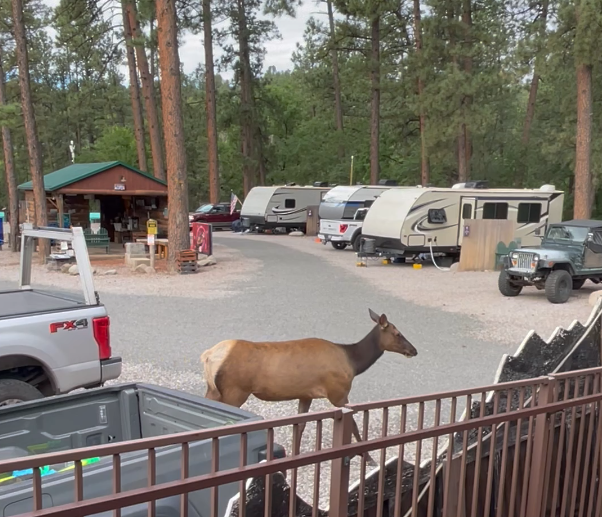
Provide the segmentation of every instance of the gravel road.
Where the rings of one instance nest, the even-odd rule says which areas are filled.
[[[534,328],[546,338],[557,325],[568,326],[575,317],[584,322],[591,310],[587,303],[588,290],[562,306],[551,306],[539,292],[506,300],[497,293],[495,273],[444,273],[428,267],[420,270],[371,262],[368,268],[356,268],[354,254],[322,246],[307,238],[216,233],[214,251],[218,264],[192,276],[136,276],[122,268],[116,276],[95,276],[96,287],[112,318],[112,347],[124,360],[124,371],[120,381],[144,381],[204,395],[205,389],[199,357],[202,352],[223,339],[276,340],[319,336],[342,344],[360,340],[372,327],[367,308],[384,313],[418,349],[418,356],[412,359],[388,353],[355,381],[350,397],[351,403],[399,397],[490,384],[503,353],[513,353],[529,330]],[[242,407],[268,418],[296,413],[296,403],[264,403],[252,398]],[[77,290],[77,278],[36,268],[33,283]],[[15,256],[0,252],[0,288],[7,288],[16,277]],[[304,433],[304,446],[313,449],[312,426]],[[370,435],[380,434],[379,418],[371,418]],[[275,435],[290,451],[289,433]],[[326,401],[317,401],[312,410],[330,408]],[[299,486],[306,486],[310,495],[309,480],[302,472]],[[328,468],[324,468],[321,478],[328,479]],[[104,263],[97,261],[100,273]]]

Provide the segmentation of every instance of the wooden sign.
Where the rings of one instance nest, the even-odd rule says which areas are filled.
[[[126,189],[126,188],[125,184],[119,183],[118,184],[114,184],[114,190],[119,191],[125,191]]]

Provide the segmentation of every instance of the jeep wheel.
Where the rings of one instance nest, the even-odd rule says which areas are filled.
[[[334,249],[339,250],[343,250],[347,247],[347,243],[343,242],[339,242],[331,241],[331,244]]]
[[[43,394],[33,386],[22,381],[14,379],[0,379],[0,407],[12,405],[17,403],[39,399],[43,398]]]
[[[575,290],[579,290],[584,284],[586,280],[587,279],[573,279],[572,282],[572,289]]]
[[[518,296],[522,290],[523,286],[513,284],[507,272],[503,270],[500,273],[498,280],[498,287],[501,294],[507,297],[511,297]]]
[[[557,270],[550,273],[545,282],[545,291],[547,299],[552,303],[556,304],[565,303],[570,297],[573,287],[573,281],[571,276],[566,270]]]

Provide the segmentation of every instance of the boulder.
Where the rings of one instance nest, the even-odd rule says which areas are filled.
[[[305,235],[304,232],[300,231],[293,231],[288,234],[289,236],[300,237]]]
[[[139,273],[147,273],[146,268],[151,266],[149,266],[145,264],[139,264],[134,268],[134,272]]]
[[[148,274],[155,274],[156,272],[154,268],[150,266],[146,266],[145,268],[145,272]]]
[[[214,259],[212,255],[209,256],[201,254],[200,256],[199,254],[199,258],[197,261],[198,266],[201,267],[214,265],[216,264],[216,260]]]
[[[68,273],[73,276],[79,275],[79,269],[77,264],[74,264],[69,267]]]
[[[602,290],[598,290],[592,292],[589,297],[589,305],[591,306],[595,306],[600,298],[602,297]]]
[[[61,273],[65,273],[65,274],[69,273],[70,269],[72,266],[72,264],[66,263],[68,264],[63,264],[60,269]]]
[[[450,267],[450,271],[453,272],[457,272],[459,267],[459,262],[454,262]]]
[[[111,275],[116,275],[118,270],[112,269],[104,272],[105,277],[106,276]]]
[[[150,266],[150,258],[144,257],[131,258],[129,264],[132,269],[136,270],[138,266],[142,265],[146,266]]]

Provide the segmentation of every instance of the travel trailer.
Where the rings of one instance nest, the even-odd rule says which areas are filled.
[[[245,198],[241,211],[241,220],[243,228],[260,230],[284,227],[288,230],[298,229],[306,232],[307,208],[311,206],[319,206],[325,195],[333,187],[325,186],[291,186],[253,187]]]
[[[342,250],[351,245],[355,251],[359,250],[360,239],[363,220],[368,209],[382,192],[392,188],[409,188],[407,187],[399,187],[387,180],[382,180],[380,185],[342,185],[332,188],[324,197],[319,207],[320,226],[318,237],[325,246],[329,241],[335,249]]]
[[[548,224],[562,221],[564,194],[552,185],[544,185],[538,189],[484,189],[481,182],[472,182],[468,185],[460,183],[450,188],[420,187],[388,190],[382,193],[367,212],[362,229],[363,239],[374,239],[375,251],[395,257],[409,257],[424,253],[442,253],[457,260],[462,243],[464,221],[468,219],[508,219],[516,222],[514,239],[521,239],[521,246],[532,246],[540,244],[540,238],[545,232]]]

